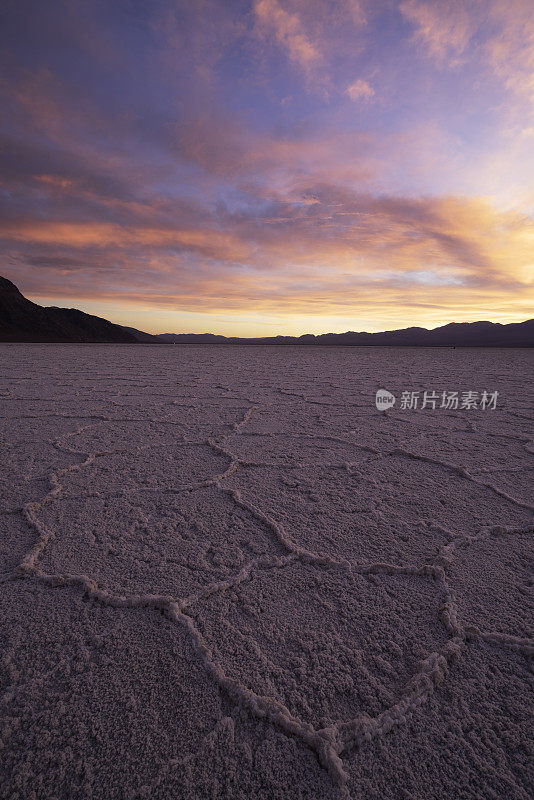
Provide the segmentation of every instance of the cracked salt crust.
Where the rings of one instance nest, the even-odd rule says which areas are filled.
[[[532,499],[527,490],[499,480],[499,463],[524,474],[531,464],[532,446],[522,396],[528,354],[334,349],[250,348],[163,348],[157,351],[148,348],[10,346],[2,348],[12,378],[2,389],[6,505],[2,598],[8,603],[2,628],[4,724],[0,741],[7,759],[0,771],[0,789],[8,797],[332,797],[356,798],[369,783],[373,751],[387,764],[393,786],[403,759],[410,764],[405,781],[417,770],[408,740],[400,757],[396,743],[416,725],[418,745],[429,761],[452,758],[447,744],[436,746],[436,708],[452,680],[460,695],[470,686],[461,664],[477,663],[481,674],[509,653],[516,694],[524,684],[523,661],[533,653],[531,599]],[[475,363],[478,377],[507,395],[507,409],[490,416],[376,414],[370,406],[378,378],[393,389],[410,374],[428,385],[441,373],[450,385],[471,379]],[[450,796],[463,785],[464,772],[487,768],[487,761],[469,755],[459,708],[446,719],[463,759],[436,789],[435,797]],[[521,758],[511,766],[502,742],[508,796],[524,798],[525,777]],[[69,366],[69,381],[50,363],[55,350]],[[41,760],[29,761],[25,752],[37,746],[36,734],[45,742]],[[504,714],[491,694],[484,705],[490,730],[492,713]],[[61,739],[57,719],[66,720],[73,739]],[[207,754],[218,766],[214,775],[200,765]],[[231,385],[226,382],[237,357],[241,369]],[[126,763],[111,763],[106,748]]]

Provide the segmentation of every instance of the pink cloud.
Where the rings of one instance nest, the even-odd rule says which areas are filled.
[[[299,66],[306,76],[310,77],[313,71],[322,61],[322,56],[317,46],[306,34],[298,14],[289,12],[276,0],[256,0],[254,10],[260,27],[267,31],[272,31],[277,41],[286,51],[290,59]]]
[[[430,56],[442,63],[446,62],[452,65],[458,65],[477,27],[477,23],[473,13],[476,5],[469,0],[460,0],[454,3],[443,3],[432,0],[403,0],[400,5],[401,13],[414,25],[414,38],[426,47]]]
[[[375,95],[375,91],[369,83],[362,79],[357,79],[348,86],[346,92],[352,101],[356,101],[363,99],[369,99]]]

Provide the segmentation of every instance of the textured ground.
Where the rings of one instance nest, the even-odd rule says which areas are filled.
[[[0,345],[0,799],[5,800],[310,800],[500,798],[527,800],[534,782],[532,743],[533,566],[532,513],[532,354],[527,351],[328,348]],[[376,389],[500,391],[496,411],[376,411]]]

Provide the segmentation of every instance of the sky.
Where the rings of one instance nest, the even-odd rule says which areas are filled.
[[[432,327],[454,321],[519,321],[534,316],[534,2],[528,0],[169,0],[4,0],[0,12],[0,272],[37,303],[78,308],[150,332],[208,332],[246,336],[392,329],[416,325]]]

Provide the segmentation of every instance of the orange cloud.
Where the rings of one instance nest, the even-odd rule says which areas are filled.
[[[110,223],[92,223],[32,222],[12,227],[6,226],[0,229],[0,236],[7,239],[33,243],[80,248],[92,247],[107,248],[114,246],[120,248],[131,248],[136,246],[151,247],[177,247],[213,255],[223,259],[243,260],[251,254],[250,247],[231,234],[213,230],[139,227],[129,228]]]
[[[399,308],[414,321],[443,321],[456,316],[464,319],[484,316],[518,318],[528,315],[534,272],[534,220],[513,212],[499,212],[486,200],[449,197],[413,200],[409,198],[358,196],[333,186],[317,186],[312,203],[295,205],[287,200],[282,217],[266,218],[264,225],[253,217],[227,218],[227,232],[223,234],[212,229],[130,228],[107,224],[27,223],[2,235],[27,247],[45,245],[73,251],[77,280],[72,285],[77,298],[119,299],[155,308],[161,307],[215,313],[244,311],[279,315],[342,314],[347,316],[376,313],[381,319],[398,316]],[[89,263],[85,290],[83,260],[93,247],[102,248],[99,255],[99,273]],[[68,284],[52,282],[56,294],[69,294]],[[132,260],[136,263],[136,288],[132,289],[130,271]],[[107,274],[112,275],[112,288],[107,288]]]

